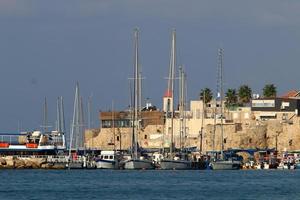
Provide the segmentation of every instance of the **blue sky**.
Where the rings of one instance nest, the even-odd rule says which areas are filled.
[[[168,74],[171,29],[177,28],[177,62],[185,66],[188,79],[188,99],[197,99],[201,88],[208,87],[214,90],[216,86],[217,49],[221,46],[224,50],[225,88],[236,88],[242,84],[248,84],[255,93],[260,93],[265,84],[274,82],[280,94],[287,90],[299,88],[299,65],[300,46],[300,2],[295,0],[284,1],[276,0],[229,1],[201,0],[122,0],[117,1],[111,0],[56,0],[50,1],[42,0],[36,1],[0,0],[0,83],[1,99],[0,108],[1,116],[0,131],[17,131],[19,122],[22,130],[38,129],[42,122],[43,99],[47,97],[49,108],[49,120],[54,126],[56,97],[62,95],[65,100],[66,122],[71,120],[75,82],[79,80],[81,92],[86,104],[88,96],[92,95],[93,103],[93,116],[94,126],[98,126],[97,110],[109,110],[113,99],[117,109],[125,109],[129,103],[129,83],[128,78],[132,77],[133,61],[133,27],[140,27],[140,58],[144,79],[143,97],[151,99],[152,103],[161,108],[161,99],[167,84],[165,78]]]

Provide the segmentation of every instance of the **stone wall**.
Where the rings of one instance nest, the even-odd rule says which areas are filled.
[[[300,117],[295,117],[288,123],[286,123],[281,120],[277,120],[258,121],[254,119],[244,120],[239,123],[225,123],[223,126],[224,149],[236,148],[249,149],[260,148],[258,149],[272,148],[276,148],[280,151],[291,150],[300,150]],[[109,128],[102,128],[100,131],[96,129],[86,131],[86,146],[106,150],[112,150],[114,147],[114,140],[116,149],[126,150],[131,146],[132,132],[132,128],[115,128],[115,141],[113,135],[113,130]],[[150,125],[140,131],[139,136],[139,144],[145,148],[152,148],[169,147],[170,143],[170,135],[164,135],[164,129],[163,125]],[[221,150],[221,128],[220,124],[215,125],[216,130],[214,135],[214,125],[208,124],[204,127],[202,139],[202,151]],[[200,147],[200,137],[193,135],[193,137],[186,137],[185,146],[190,147]],[[174,138],[176,147],[179,147],[179,137],[177,133]]]
[[[113,150],[114,148],[118,150],[126,150],[131,147],[132,135],[132,128],[114,128],[116,129],[108,128],[103,128],[95,133],[96,129],[90,130],[86,130],[85,135],[85,142],[87,148],[95,148],[103,150]],[[162,146],[163,136],[163,125],[148,125],[138,133],[138,140],[140,145],[145,148],[159,148]]]

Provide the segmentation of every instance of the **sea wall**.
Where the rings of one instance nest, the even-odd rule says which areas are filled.
[[[9,156],[2,156],[4,157],[0,157],[0,170],[1,168],[4,169],[63,169],[66,167],[62,165],[58,165],[54,163],[49,163],[46,158],[27,157]]]

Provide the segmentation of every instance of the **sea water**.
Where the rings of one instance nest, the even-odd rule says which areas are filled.
[[[300,199],[300,170],[249,170],[227,171],[196,170],[186,171],[173,170],[169,171],[155,170],[147,171],[143,170],[139,171],[97,170],[0,170],[0,200],[53,200],[76,199],[80,200],[93,199],[131,199],[145,200],[156,199],[231,199]]]

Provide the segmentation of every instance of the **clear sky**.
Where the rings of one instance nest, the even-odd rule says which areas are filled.
[[[109,110],[113,99],[116,109],[125,109],[129,103],[129,83],[128,78],[132,77],[133,61],[133,27],[140,27],[140,58],[144,79],[143,97],[150,98],[153,104],[161,107],[163,94],[166,88],[172,27],[177,29],[177,62],[185,66],[188,78],[188,99],[197,99],[201,88],[208,87],[214,90],[216,86],[217,49],[221,46],[224,50],[225,88],[236,88],[242,84],[248,84],[256,93],[260,93],[265,83],[275,83],[280,94],[289,89],[299,89],[300,21],[300,0],[253,0],[249,1],[239,0],[234,1],[228,0],[126,0],[35,0],[0,0],[0,89],[1,93],[0,108],[0,132],[17,131],[19,123],[22,130],[38,129],[42,122],[42,111],[44,98],[47,97],[49,108],[49,120],[54,126],[56,97],[62,95],[65,100],[66,123],[71,120],[75,82],[79,80],[81,92],[86,104],[88,96],[92,95],[93,118],[94,126],[98,126],[97,110]]]

